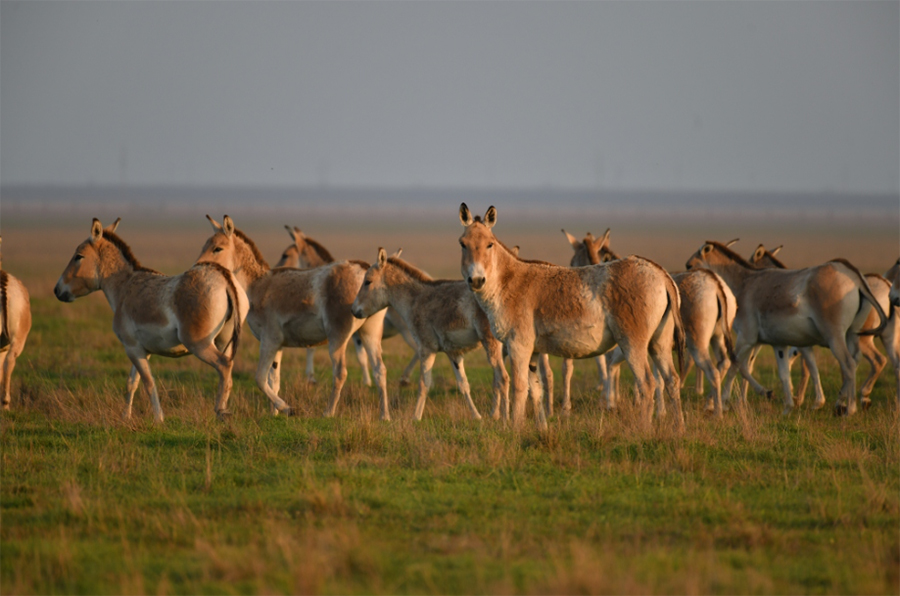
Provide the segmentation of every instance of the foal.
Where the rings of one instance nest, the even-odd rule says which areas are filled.
[[[232,384],[231,374],[243,323],[249,304],[245,293],[236,283],[231,273],[222,267],[211,263],[197,264],[182,274],[170,277],[142,266],[134,256],[129,246],[114,233],[120,220],[105,229],[97,218],[92,221],[91,236],[79,245],[54,288],[54,293],[60,301],[68,302],[102,289],[113,311],[113,328],[133,366],[127,383],[125,417],[130,419],[134,394],[140,379],[149,392],[156,421],[164,421],[157,390],[148,362],[150,355],[181,357],[192,353],[219,373],[216,412],[221,419],[229,414],[227,406]],[[230,344],[230,355],[225,353]]]
[[[502,401],[508,404],[509,377],[503,364],[502,344],[491,333],[489,322],[464,281],[433,280],[405,261],[395,257],[388,258],[383,248],[379,248],[377,261],[366,273],[364,282],[351,307],[354,316],[362,319],[388,307],[395,309],[413,335],[421,368],[418,399],[415,411],[415,420],[421,420],[430,387],[434,362],[437,352],[445,352],[453,365],[459,390],[463,395],[474,419],[482,419],[472,399],[462,357],[481,343],[494,372],[493,383],[493,419],[500,418]]]
[[[2,260],[0,260],[0,406],[4,409],[9,409],[11,400],[10,394],[12,373],[18,357],[22,352],[32,323],[29,294],[23,283],[18,279],[2,269]]]
[[[286,248],[275,267],[314,268],[334,262],[334,258],[322,244],[304,234],[300,228],[284,225],[294,242]],[[401,375],[400,386],[410,385],[410,376],[419,358],[415,354],[415,341],[403,320],[392,308],[388,308],[385,318],[382,340],[399,334],[414,351],[414,355]],[[367,362],[367,355],[359,337],[354,335],[353,342],[366,386],[371,386],[372,382]],[[314,348],[307,348],[306,371],[308,382],[315,383],[314,370]]]

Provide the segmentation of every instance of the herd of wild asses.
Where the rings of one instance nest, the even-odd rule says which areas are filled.
[[[856,368],[861,355],[871,363],[871,372],[861,388],[862,407],[866,407],[876,380],[890,358],[896,376],[900,403],[900,258],[884,275],[864,274],[843,258],[805,269],[788,269],[761,244],[747,261],[725,243],[706,241],[687,259],[685,272],[672,275],[651,260],[638,256],[619,257],[610,247],[610,236],[576,238],[563,230],[574,251],[569,267],[521,258],[493,234],[498,212],[492,205],[483,216],[473,215],[464,202],[459,208],[462,279],[441,281],[379,247],[374,265],[360,260],[335,261],[324,247],[295,228],[287,227],[292,242],[272,269],[255,244],[226,214],[221,223],[207,216],[213,229],[193,267],[173,277],[143,266],[116,232],[119,220],[106,227],[94,218],[88,239],[78,245],[54,288],[55,297],[66,303],[101,289],[113,310],[113,328],[133,366],[127,382],[125,416],[130,417],[134,395],[141,380],[150,396],[156,421],[164,419],[148,358],[152,355],[178,357],[192,354],[215,369],[219,376],[215,413],[227,417],[234,361],[245,320],[260,344],[256,381],[276,414],[292,412],[279,393],[283,348],[327,345],[333,368],[333,385],[325,416],[334,416],[347,375],[346,348],[353,340],[366,382],[378,386],[382,419],[390,420],[386,370],[382,357],[382,338],[400,334],[415,352],[400,381],[406,385],[417,361],[421,370],[415,419],[422,418],[437,353],[446,352],[471,415],[480,419],[466,376],[463,355],[481,344],[493,369],[492,416],[523,424],[529,394],[538,428],[545,428],[554,406],[548,355],[563,357],[562,416],[571,412],[570,385],[573,358],[596,358],[606,408],[616,408],[620,364],[625,361],[633,372],[635,397],[645,417],[666,416],[666,396],[674,412],[674,425],[682,427],[681,391],[683,380],[672,353],[697,368],[698,391],[702,392],[704,376],[712,387],[704,407],[711,415],[722,416],[738,373],[744,378],[735,389],[734,406],[745,405],[748,387],[771,398],[772,393],[751,376],[760,345],[773,346],[787,414],[801,405],[810,378],[815,386],[815,409],[826,405],[812,346],[827,346],[839,364],[843,382],[833,408],[840,415],[857,411]],[[31,326],[28,291],[20,281],[0,269],[0,359],[2,408],[10,408],[10,378]],[[791,361],[800,355],[804,372],[796,396],[790,380]],[[308,350],[306,374],[312,379],[312,349]],[[875,336],[881,338],[887,358],[874,345]]]

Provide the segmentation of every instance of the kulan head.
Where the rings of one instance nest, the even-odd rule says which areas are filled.
[[[113,224],[104,229],[99,219],[93,218],[89,238],[78,245],[72,257],[62,273],[54,289],[54,293],[58,300],[65,302],[72,302],[77,298],[82,297],[100,289],[101,284],[103,260],[100,249],[105,241],[104,233],[113,234],[122,218],[117,219]]]
[[[213,235],[206,241],[196,262],[214,262],[234,272],[236,265],[235,260],[236,250],[234,245],[235,231],[234,221],[227,215],[224,216],[222,225],[217,222],[207,214],[206,216],[213,229]]]
[[[461,271],[463,278],[474,293],[483,290],[487,280],[491,275],[496,265],[496,254],[503,249],[491,230],[497,220],[497,212],[495,206],[490,206],[485,214],[484,218],[472,215],[466,204],[462,202],[459,212],[459,216],[461,223],[466,229],[459,241],[461,248]]]
[[[388,257],[384,248],[379,247],[375,263],[367,270],[360,288],[350,308],[352,315],[360,320],[373,315],[388,306],[388,297],[386,284],[384,278],[388,262]],[[400,256],[398,251],[395,256]]]

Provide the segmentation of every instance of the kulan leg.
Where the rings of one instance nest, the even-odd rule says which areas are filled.
[[[562,403],[562,416],[568,416],[571,412],[571,381],[574,370],[574,361],[571,359],[564,359],[562,365],[563,402]],[[605,371],[605,362],[604,364],[604,373]]]
[[[553,372],[551,368],[548,354],[541,354],[538,359],[541,378],[545,395],[545,413],[547,417],[552,416],[554,408],[554,383]]]
[[[232,414],[228,409],[228,403],[233,384],[232,377],[233,361],[224,353],[217,349],[211,341],[210,343],[200,346],[187,346],[195,356],[215,369],[219,376],[219,382],[215,410],[218,417],[222,419]]]
[[[500,419],[502,410],[504,419],[509,419],[509,399],[510,379],[503,362],[502,345],[499,341],[492,339],[482,341],[486,353],[488,361],[493,370],[493,397],[492,418],[495,420]]]
[[[156,422],[161,423],[165,420],[161,408],[155,381],[150,370],[147,354],[136,351],[125,351],[137,371],[150,397],[151,403],[153,409]]]
[[[333,385],[329,403],[324,413],[324,417],[334,417],[337,406],[341,396],[341,392],[347,378],[346,355],[346,348],[349,337],[344,337],[334,339],[329,341],[329,355],[332,361],[333,377]]]
[[[414,416],[415,420],[421,420],[429,391],[432,383],[432,372],[436,357],[436,353],[428,353],[423,351],[418,354],[419,358],[420,368],[419,391],[416,404]]]
[[[784,409],[782,414],[786,415],[792,412],[794,408],[793,391],[790,373],[790,346],[772,346],[775,353],[778,374],[782,384]]]
[[[306,363],[305,372],[307,380],[307,383],[312,384],[316,383],[314,364],[315,348],[311,347],[306,349]],[[278,389],[272,386],[277,394]]]
[[[532,401],[536,425],[539,430],[543,431],[547,429],[547,423],[543,395],[543,387],[538,374],[538,364],[540,357],[538,354],[533,354],[529,361],[528,371],[529,391]]]
[[[3,410],[9,410],[11,401],[10,393],[11,389],[11,378],[12,372],[15,362],[15,357],[12,357],[12,361],[10,364],[10,358],[12,350],[10,349],[0,353],[0,399]]]
[[[860,389],[861,398],[863,403],[863,407],[868,407],[871,402],[870,396],[877,380],[887,363],[887,358],[879,352],[875,344],[873,336],[860,336],[859,345],[862,355],[869,363],[871,368],[868,376]]]
[[[364,345],[358,333],[353,335],[353,343],[355,348],[357,359],[361,366],[364,383],[367,387],[372,387],[372,380],[369,369],[368,363],[368,359]]]
[[[131,418],[133,401],[134,397],[139,385],[141,378],[139,373],[137,367],[133,365],[126,383],[125,405],[125,409],[123,413],[123,418],[127,420]],[[149,361],[149,354],[147,358]]]
[[[458,389],[463,396],[470,410],[471,415],[474,419],[481,420],[482,418],[475,405],[472,398],[470,388],[465,371],[464,362],[462,354],[457,353],[451,354],[447,353],[453,367],[457,382]]]
[[[291,414],[291,408],[278,396],[278,390],[273,384],[273,372],[280,381],[280,363],[282,350],[279,342],[263,337],[261,337],[259,359],[256,374],[256,381],[259,388],[267,398],[270,404],[273,416],[279,413]]]
[[[386,368],[383,359],[381,340],[381,325],[364,326],[355,334],[362,342],[363,351],[368,357],[379,394],[382,420],[390,420],[389,403],[387,388],[387,377]]]

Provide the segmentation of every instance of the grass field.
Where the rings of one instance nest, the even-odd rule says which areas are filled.
[[[102,294],[62,305],[49,292],[76,245],[88,235],[90,214],[81,227],[62,224],[36,235],[37,224],[4,222],[4,267],[24,280],[31,291],[34,326],[14,377],[13,410],[0,415],[0,593],[753,593],[900,593],[900,427],[895,404],[896,388],[888,367],[876,387],[871,410],[846,419],[804,407],[789,417],[780,416],[781,404],[751,395],[748,411],[728,413],[722,421],[706,419],[690,378],[685,392],[686,430],[678,436],[665,421],[642,427],[627,398],[617,414],[604,414],[599,410],[595,367],[586,361],[575,366],[573,416],[551,419],[549,432],[513,431],[500,422],[470,420],[445,357],[439,357],[424,421],[412,423],[414,389],[399,389],[397,379],[411,352],[398,338],[385,341],[393,422],[379,422],[376,391],[364,386],[354,357],[337,418],[321,419],[331,382],[327,352],[317,351],[317,385],[305,384],[302,350],[285,353],[282,394],[300,416],[272,418],[253,380],[258,343],[246,332],[236,367],[231,420],[218,423],[213,413],[216,374],[194,358],[151,360],[167,421],[154,426],[147,397],[139,393],[131,422],[120,418],[129,363],[111,330],[111,314]],[[372,258],[377,245],[406,244],[405,255],[440,275],[455,275],[457,224],[446,238],[427,231],[406,235],[358,231],[336,255]],[[159,229],[131,228],[126,220],[118,230],[144,264],[171,272],[184,269],[196,256],[210,229],[199,225],[169,231],[161,244]],[[489,409],[491,372],[482,353],[473,351],[466,364],[476,403],[484,415]],[[832,402],[839,386],[839,369],[830,354],[818,351],[824,389]],[[770,351],[765,349],[757,366],[761,382],[780,393]],[[272,235],[259,243],[272,262],[289,238],[271,221]],[[416,257],[417,248],[450,243],[452,257]],[[700,244],[678,243],[676,264]],[[568,249],[557,229],[549,237]],[[518,238],[541,240],[525,229]]]

